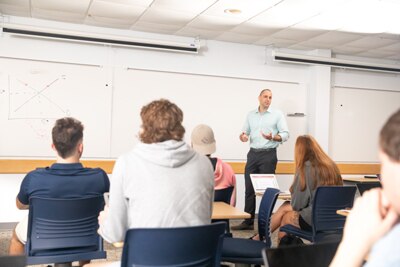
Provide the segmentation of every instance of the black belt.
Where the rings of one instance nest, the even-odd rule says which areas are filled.
[[[250,151],[255,152],[263,152],[274,151],[277,149],[275,148],[250,148]]]

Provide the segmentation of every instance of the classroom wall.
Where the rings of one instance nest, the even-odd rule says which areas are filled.
[[[202,41],[203,48],[200,54],[193,55],[129,48],[118,48],[99,45],[74,43],[59,41],[51,41],[21,38],[12,38],[2,35],[0,39],[0,58],[14,58],[88,65],[102,65],[112,77],[116,68],[128,68],[209,75],[291,82],[302,84],[308,88],[307,103],[307,131],[315,136],[324,148],[329,152],[329,140],[331,136],[330,125],[331,116],[330,107],[334,88],[338,86],[346,87],[367,88],[374,90],[386,90],[399,91],[398,86],[400,79],[398,75],[346,70],[333,70],[328,67],[315,67],[278,63],[270,61],[270,54],[273,48],[260,46],[239,44],[206,40]],[[24,213],[19,211],[15,207],[15,199],[23,174],[0,174],[0,184],[2,189],[0,222],[14,222],[19,220]],[[127,32],[120,30],[98,28],[64,23],[51,23],[52,27],[64,29],[84,31],[94,31],[106,34],[112,34],[131,35],[135,37],[170,40],[175,41],[179,40],[186,41],[193,40],[189,38],[136,32]],[[45,21],[11,17],[9,22],[29,24],[38,26],[49,27]],[[238,175],[238,206],[243,207],[244,192],[243,175]],[[284,190],[289,188],[291,175],[277,176],[282,182]],[[314,50],[312,54],[327,55],[327,50]],[[243,118],[234,119],[241,128]],[[225,95],[220,95],[215,91],[215,97],[225,98]],[[257,105],[257,96],[254,96],[254,105]],[[246,94],[246,88],[243,88],[243,94]]]

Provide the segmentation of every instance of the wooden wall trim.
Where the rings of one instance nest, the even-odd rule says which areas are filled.
[[[32,160],[26,159],[0,159],[0,174],[23,174],[40,167],[45,167],[50,165],[56,161],[53,160],[40,160],[36,159]],[[375,174],[380,173],[380,164],[374,163],[338,163],[338,167],[343,175],[352,174]],[[112,173],[113,165],[114,167],[115,160],[82,160],[83,165],[87,167],[99,167],[103,169],[108,173]],[[295,170],[293,162],[278,162],[276,174],[293,174]],[[244,174],[245,162],[228,162],[232,167],[236,174]]]

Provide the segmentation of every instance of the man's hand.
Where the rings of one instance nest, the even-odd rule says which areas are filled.
[[[266,134],[261,131],[260,131],[263,138],[267,139],[268,140],[272,140],[273,138],[272,133],[271,132],[267,134]]]
[[[243,142],[247,142],[249,138],[248,135],[244,132],[242,132],[239,137],[239,139]]]
[[[98,218],[99,227],[98,231],[99,235],[101,231],[100,230],[102,226],[108,215],[108,206],[105,206],[103,211],[100,212]]]

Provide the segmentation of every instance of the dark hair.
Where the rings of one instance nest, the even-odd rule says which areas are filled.
[[[395,161],[400,162],[400,108],[388,119],[383,127],[380,132],[380,146],[383,152],[388,155],[389,158]]]
[[[305,164],[307,161],[311,162],[315,172],[312,176],[314,180],[314,186],[316,187],[322,185],[342,185],[343,183],[340,172],[336,164],[323,150],[316,140],[310,135],[302,135],[297,138],[295,146],[295,162],[296,172],[298,172],[300,180],[300,190],[303,191],[306,189]],[[292,193],[293,184],[290,189]]]
[[[261,90],[261,91],[259,95],[260,96],[266,91],[268,91],[272,93],[273,92],[269,89],[265,89]]]
[[[55,147],[58,153],[62,158],[66,158],[72,155],[75,151],[77,145],[83,138],[83,131],[84,127],[80,121],[70,117],[66,117],[57,120],[52,130],[52,140]]]
[[[161,142],[169,140],[173,140],[182,141],[185,131],[184,127],[182,126],[183,116],[183,112],[176,104],[172,103],[168,100],[164,99],[160,99],[152,102],[142,108],[140,115],[142,120],[142,129],[140,135],[140,140],[144,143],[154,143]]]

